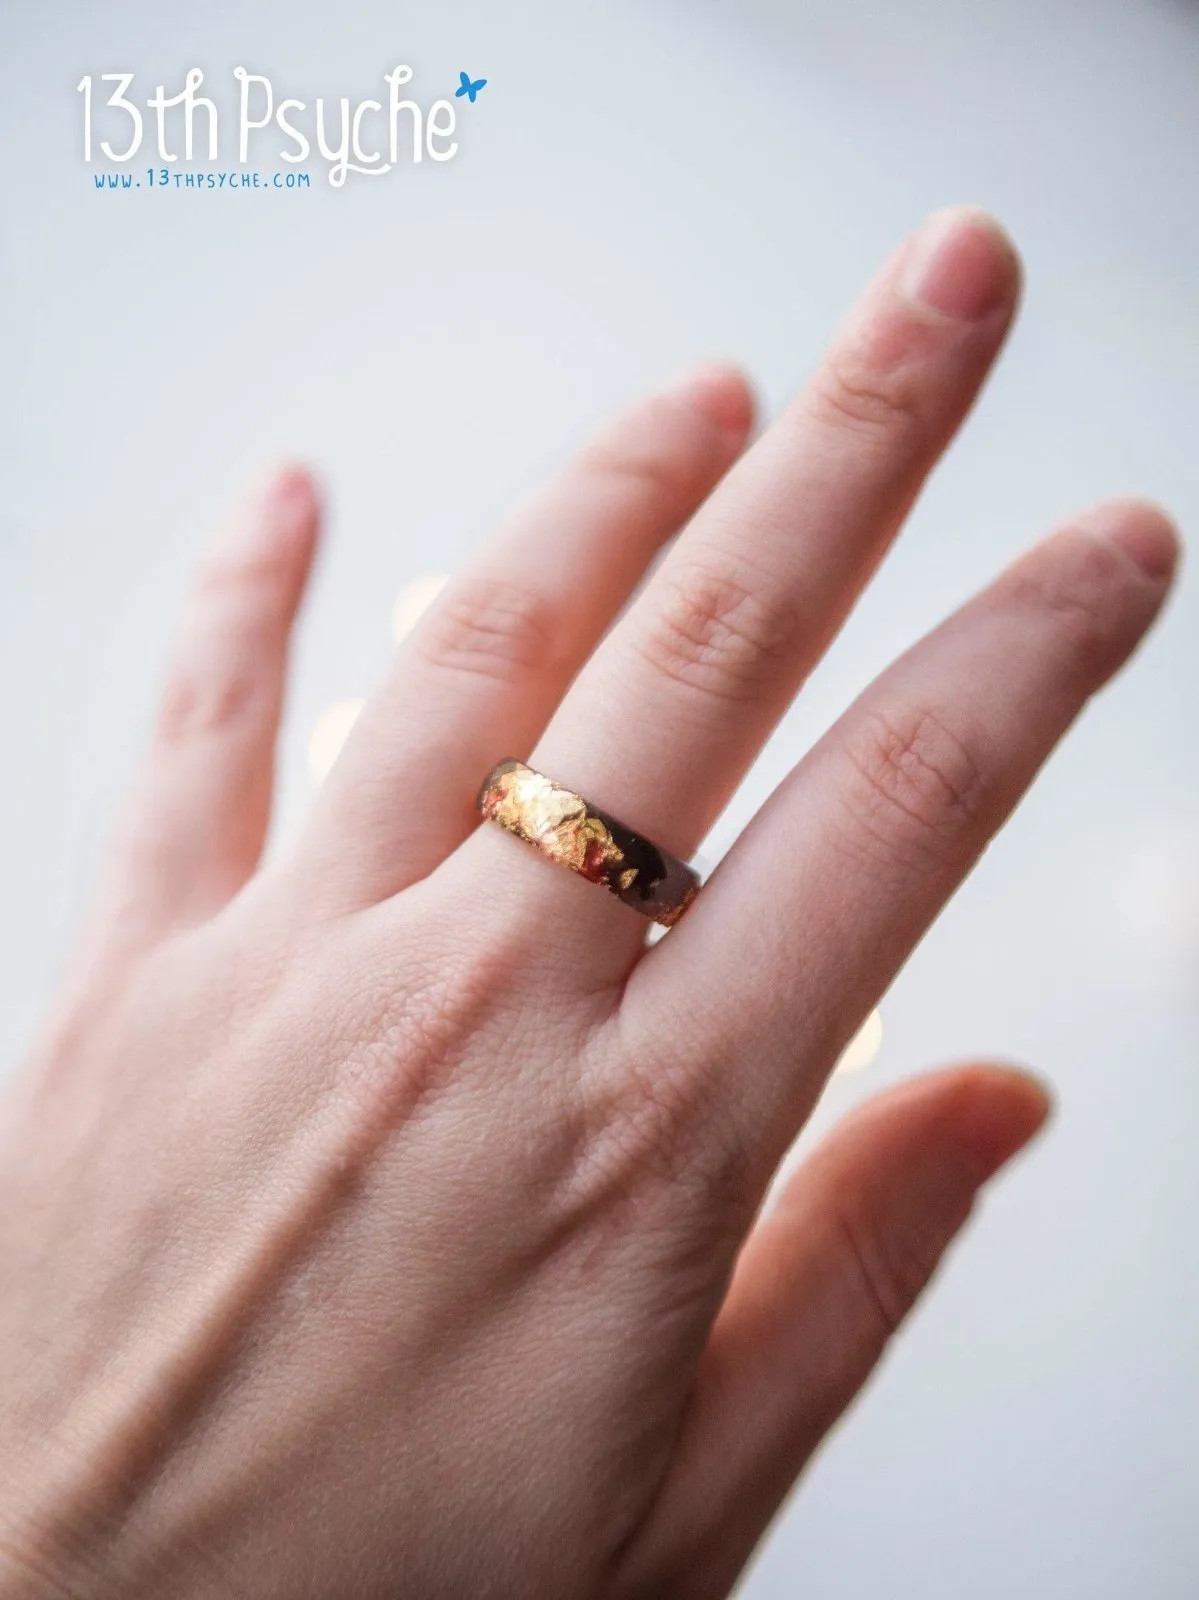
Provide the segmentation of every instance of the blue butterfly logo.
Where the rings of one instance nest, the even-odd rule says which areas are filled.
[[[475,103],[478,94],[485,86],[488,80],[483,78],[472,80],[467,72],[463,71],[460,74],[460,85],[455,92],[455,97],[468,96],[471,103]]]

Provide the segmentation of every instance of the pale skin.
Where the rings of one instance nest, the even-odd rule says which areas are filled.
[[[989,1179],[1043,1124],[1047,1095],[1026,1073],[991,1063],[944,1069],[884,1094],[850,1117],[801,1165],[766,1220],[754,1220],[766,1188],[845,1044],[1088,699],[1134,650],[1168,591],[1177,545],[1168,519],[1150,503],[1121,500],[1081,514],[1031,551],[870,686],[770,798],[674,930],[648,950],[637,913],[474,814],[473,795],[494,761],[518,755],[684,858],[696,848],[844,617],[981,384],[1014,314],[1019,266],[1002,232],[978,212],[940,213],[887,263],[803,392],[752,446],[752,397],[735,370],[708,367],[614,422],[480,550],[413,631],[297,835],[261,866],[289,632],[318,538],[319,501],[302,470],[276,472],[235,519],[200,571],[147,757],[55,1013],[7,1095],[0,1134],[0,1597],[505,1597],[699,1600],[728,1595],[791,1484],[872,1369]]]

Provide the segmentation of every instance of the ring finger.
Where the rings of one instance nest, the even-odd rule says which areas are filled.
[[[567,685],[663,544],[695,510],[743,447],[752,422],[753,400],[739,374],[723,367],[704,367],[668,391],[641,402],[603,429],[574,461],[502,527],[440,596],[401,650],[387,681],[367,706],[319,799],[299,848],[308,894],[328,910],[351,908],[387,898],[435,868],[473,828],[473,799],[486,767],[511,749],[526,749],[538,738]]]
[[[675,854],[693,853],[843,619],[979,389],[1011,320],[1020,276],[1014,250],[995,222],[977,210],[957,209],[936,215],[896,253],[862,301],[811,383],[701,509],[621,623],[608,636],[565,697],[530,762]],[[515,842],[488,828],[467,844],[466,856],[486,851],[488,871],[501,870],[504,850],[531,893],[570,904],[571,921],[583,920],[585,936],[624,920],[627,929],[609,942],[614,968],[627,961],[641,939],[637,920],[563,873],[539,873],[534,891]]]

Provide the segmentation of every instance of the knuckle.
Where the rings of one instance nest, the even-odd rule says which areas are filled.
[[[740,705],[753,701],[778,678],[794,652],[800,629],[799,616],[786,602],[755,591],[741,577],[694,560],[663,577],[652,619],[639,641],[642,654],[663,676],[711,698]]]
[[[616,422],[595,436],[584,448],[578,461],[582,471],[629,490],[636,499],[673,504],[691,502],[711,474],[712,438],[715,429],[705,425],[699,416],[665,402],[652,402],[634,416]]]
[[[1100,665],[1111,655],[1116,635],[1119,605],[1127,576],[1127,564],[1118,552],[1099,539],[1078,531],[1053,541],[1053,561],[1032,558],[1018,567],[1011,580],[1017,600],[1030,606],[1045,619],[1073,659],[1085,668]]]
[[[506,683],[519,680],[558,664],[561,654],[554,610],[547,597],[521,585],[487,577],[472,577],[455,582],[431,609],[412,636],[413,645],[435,669],[473,674]]]
[[[876,1327],[880,1345],[892,1337],[930,1280],[941,1254],[931,1239],[924,1238],[903,1227],[874,1221],[860,1205],[840,1204],[832,1213],[833,1228],[838,1238],[851,1292],[865,1307]]]
[[[265,608],[275,609],[282,595],[290,593],[296,585],[298,569],[297,549],[290,544],[268,539],[259,539],[241,546],[234,555],[222,550],[208,554],[201,562],[196,575],[196,592],[200,601],[248,600]]]
[[[190,667],[178,668],[170,680],[160,705],[155,730],[156,742],[170,746],[215,734],[227,733],[249,722],[258,723],[264,707],[264,688],[261,675],[251,667],[224,661],[205,671]]]
[[[856,804],[850,807],[855,823],[891,852],[912,858],[915,863],[950,863],[959,854],[963,835],[968,835],[977,821],[989,788],[982,766],[965,741],[929,710],[913,705],[899,710],[877,711],[862,720],[846,744],[846,754],[857,780]]]
[[[920,387],[912,367],[904,363],[888,364],[859,349],[844,348],[832,351],[805,393],[810,411],[821,423],[871,439],[917,436],[925,430]]]
[[[153,729],[157,741],[169,745],[258,723],[277,706],[279,676],[297,581],[295,558],[283,549],[264,544],[244,554],[208,556],[198,570],[179,645]]]

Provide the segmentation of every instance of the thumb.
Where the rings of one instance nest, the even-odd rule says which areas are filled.
[[[749,1237],[706,1349],[670,1473],[642,1535],[629,1552],[629,1593],[695,1597],[726,1595],[806,1460],[864,1382],[963,1223],[981,1186],[1039,1130],[1049,1111],[1049,1096],[1033,1078],[1012,1069],[985,1066],[946,1071],[918,1079],[879,1096],[845,1120],[795,1173],[775,1207]]]

